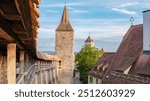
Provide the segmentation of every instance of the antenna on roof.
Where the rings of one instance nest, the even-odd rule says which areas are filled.
[[[66,0],[65,2],[65,7],[66,5]]]
[[[133,26],[134,20],[133,16],[132,18],[131,16],[129,20],[131,22],[131,26]]]

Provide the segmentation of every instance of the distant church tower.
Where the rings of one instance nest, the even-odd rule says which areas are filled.
[[[56,55],[62,59],[62,66],[63,67],[59,68],[58,73],[58,78],[60,83],[64,84],[68,84],[73,83],[73,78],[74,62],[74,31],[69,21],[68,10],[67,12],[67,8],[65,5],[61,21],[59,25],[56,30]]]
[[[85,46],[94,47],[94,42],[92,38],[91,38],[89,34],[88,38],[84,41]]]

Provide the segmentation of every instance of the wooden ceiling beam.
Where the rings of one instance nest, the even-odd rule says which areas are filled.
[[[13,38],[14,38],[13,43],[15,41],[20,48],[24,47],[22,48],[26,49],[25,45],[24,45],[18,36],[13,30],[11,24],[10,26],[10,22],[9,24],[0,14],[0,28],[2,28],[7,34]]]
[[[21,21],[22,19],[20,15],[16,15],[6,14],[0,9],[0,13],[4,18],[8,20],[12,20]]]
[[[32,27],[34,31],[35,29],[40,27],[39,22],[38,20],[32,20]]]
[[[23,26],[21,21],[15,21],[15,23],[14,21],[12,25],[14,30],[19,31],[26,31]]]
[[[31,19],[30,9],[29,2],[32,0],[18,0],[18,1],[20,5],[20,9],[23,20],[24,25],[26,29],[26,31],[29,37],[31,38],[32,36],[32,26],[31,28],[32,24]]]
[[[11,0],[0,0],[0,3],[7,3]]]
[[[9,12],[8,11],[10,10],[6,10],[8,14],[7,13],[5,14],[4,12],[0,13],[0,27],[7,33],[15,39],[14,41],[24,48],[27,51],[33,56],[36,56],[35,51],[36,51],[35,42],[34,43],[32,39],[33,37],[33,31],[34,29],[32,27],[32,19],[31,12],[32,14],[31,10],[30,1],[32,0],[14,0],[11,2],[15,3],[15,7],[14,5],[12,8],[16,7],[18,12],[14,13]],[[13,19],[19,19],[21,20],[17,20],[23,23],[22,24],[22,25],[18,24],[21,26],[23,25],[25,31],[27,34],[29,38],[29,41],[25,41],[20,38],[19,39],[20,34],[20,32],[17,32],[18,31],[22,31],[24,30],[15,29],[15,28],[13,29],[11,24],[13,24],[17,21]],[[5,15],[13,15],[16,17],[10,16],[14,18],[12,19],[6,16],[4,18],[4,13]],[[40,0],[37,1],[35,0],[36,3],[39,3]],[[20,18],[16,18],[19,17],[16,15],[19,15]],[[9,20],[13,20],[14,21],[9,21]],[[6,11],[4,10],[6,9],[2,9],[3,12],[3,10]],[[8,2],[9,3],[11,0]],[[3,8],[5,8],[4,6]],[[17,30],[16,32],[15,31],[16,30]],[[18,35],[17,33],[18,33],[19,33]]]
[[[12,37],[8,34],[1,28],[0,29],[0,36],[6,40],[9,41],[13,41],[15,39]]]
[[[39,5],[41,1],[42,0],[30,0],[34,3],[36,3],[36,5]]]
[[[39,9],[37,9],[37,7],[35,3],[31,4],[34,6],[31,6],[32,11],[35,15],[35,16],[39,18],[40,14]]]
[[[13,28],[13,31],[18,34],[27,34],[27,32],[23,31],[19,31]]]

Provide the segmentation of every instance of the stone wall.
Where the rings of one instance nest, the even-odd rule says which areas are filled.
[[[66,83],[68,84],[73,82],[73,78],[74,62],[74,35],[73,31],[59,31],[57,32],[56,33],[56,55],[60,58],[62,59],[62,67],[58,69],[58,76],[60,83],[66,84]]]
[[[6,56],[5,56],[1,54],[0,55],[0,84],[6,84],[7,82],[7,73],[6,60]]]
[[[0,84],[7,84],[8,83],[7,72],[8,74],[7,69],[7,56],[5,55],[7,55],[5,51],[1,51],[0,49]],[[35,59],[34,59],[30,56],[27,54],[26,54],[24,62],[24,66],[23,69],[24,71],[23,72],[27,71],[29,67],[35,63]],[[20,62],[19,58],[20,60],[20,56],[18,51],[16,58],[17,56],[16,61],[16,80],[21,73]]]

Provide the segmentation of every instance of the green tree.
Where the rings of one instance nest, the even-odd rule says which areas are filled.
[[[80,80],[81,82],[86,84],[87,82],[88,84],[88,74],[92,67],[98,60],[99,57],[104,53],[103,50],[100,50],[94,47],[84,46],[81,50],[76,56],[75,60],[78,61],[77,68],[79,70],[80,74]]]

